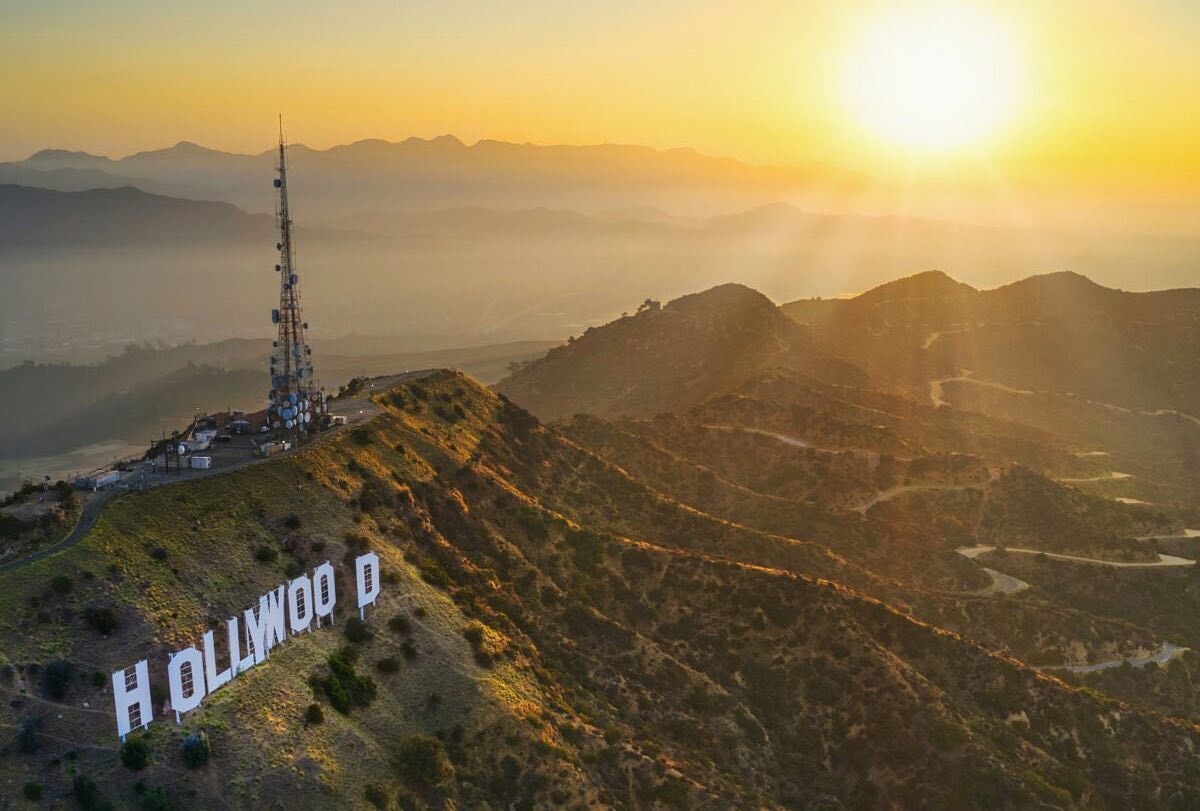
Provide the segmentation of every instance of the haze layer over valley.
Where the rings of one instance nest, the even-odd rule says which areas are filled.
[[[293,146],[293,173],[303,269],[316,335],[328,339],[353,333],[395,336],[406,350],[563,338],[618,315],[628,306],[625,284],[660,300],[731,280],[747,284],[779,300],[853,293],[919,270],[939,267],[977,286],[994,286],[1045,270],[1076,270],[1112,287],[1142,289],[1184,286],[1200,254],[1200,241],[1185,230],[1125,216],[1081,224],[1047,217],[1015,218],[968,203],[973,192],[945,192],[924,208],[897,204],[906,191],[859,175],[814,167],[761,167],[681,149],[664,151],[632,146],[542,146],[487,141],[468,146],[449,136],[432,140],[364,141],[320,151]],[[115,160],[79,152],[47,150],[0,168],[0,263],[6,294],[0,302],[0,367],[31,359],[98,360],[133,342],[204,342],[259,335],[272,284],[271,154],[239,155],[183,144]]]

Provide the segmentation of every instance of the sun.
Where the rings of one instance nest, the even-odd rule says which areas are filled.
[[[870,24],[850,51],[846,67],[844,97],[857,121],[876,138],[897,147],[916,152],[951,152],[977,146],[1012,116],[1018,97],[1018,61],[1013,41],[1003,26],[979,9],[960,5],[891,12]]]

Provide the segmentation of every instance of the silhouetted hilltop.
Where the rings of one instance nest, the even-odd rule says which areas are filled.
[[[550,351],[544,358],[522,366],[498,384],[498,389],[543,418],[552,419],[582,411],[602,415],[632,414],[647,415],[663,411],[678,411],[732,389],[774,368],[807,369],[817,366],[806,331],[788,319],[762,294],[739,284],[727,284],[671,301],[665,306],[647,300],[634,314],[586,331],[579,338]]]
[[[1192,413],[1200,394],[1200,288],[1135,293],[1106,288],[1075,272],[1041,274],[992,290],[975,290],[934,271],[887,283],[850,299],[791,302],[781,309],[813,329],[816,342],[827,352],[862,366],[880,379],[921,391],[930,381],[964,376],[1020,390],[1071,393],[1107,403],[1150,410],[1175,409]]]
[[[64,192],[10,185],[0,186],[0,245],[56,245],[85,244],[132,245],[150,243],[222,243],[270,240],[273,224],[271,216],[249,214],[227,203],[187,200],[147,193],[132,187]]]
[[[971,297],[977,291],[969,285],[956,281],[940,270],[932,270],[916,274],[880,285],[860,295],[855,300],[862,304],[877,305],[881,303],[893,301],[929,300],[940,302],[946,299],[962,299]]]

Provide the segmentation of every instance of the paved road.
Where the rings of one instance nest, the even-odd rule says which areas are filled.
[[[983,596],[989,596],[995,594],[1006,594],[1017,593],[1031,588],[1029,583],[1014,577],[986,567],[980,567],[994,581],[978,593]]]
[[[105,505],[124,491],[112,488],[96,493],[82,504],[80,515],[75,527],[63,538],[54,544],[29,555],[0,564],[0,573],[11,571],[50,556],[73,546],[87,534],[95,524]]]
[[[1038,669],[1050,671],[1064,671],[1078,673],[1091,673],[1119,667],[1127,663],[1135,667],[1142,667],[1152,662],[1161,665],[1180,655],[1189,649],[1164,641],[1158,651],[1143,657],[1111,660],[1099,663],[1084,665],[1045,666]]]
[[[721,431],[731,433],[737,432],[748,433],[769,437],[789,446],[805,449],[811,448],[817,450],[834,453],[839,451],[816,447],[805,441],[791,436],[760,429],[729,425],[706,424],[702,427],[710,430]]]
[[[1031,588],[1030,584],[1017,578],[986,567],[980,567],[992,579],[992,583],[977,593],[983,596],[989,596],[995,594],[1003,594],[1016,593]],[[977,546],[975,547],[960,547],[955,551],[972,560],[995,547],[989,547]]]
[[[1124,568],[1154,568],[1188,566],[1194,565],[1196,561],[1190,559],[1158,553],[1158,561],[1128,562],[1088,558],[1049,552],[1034,549],[1006,547],[1006,552],[1023,554],[1042,555],[1054,559],[1096,565]],[[995,546],[982,546],[964,547],[955,550],[965,556],[973,559],[985,553],[996,550]]]
[[[1034,395],[1035,391],[1014,388],[997,382],[971,377],[967,370],[963,370],[963,374],[929,381],[930,390],[929,394],[932,405],[936,407],[952,405],[944,399],[943,385],[948,382],[960,382],[969,383],[1010,393],[1026,396]]]
[[[877,493],[869,499],[861,504],[852,508],[856,512],[864,513],[877,504],[887,501],[902,493],[924,491],[940,491],[955,490],[978,489],[984,486],[983,482],[978,484],[916,484],[896,486]]]
[[[1141,657],[1125,658],[1084,665],[1045,666],[1038,669],[1049,671],[1064,671],[1078,673],[1091,673],[1119,667],[1127,662],[1134,667],[1142,667],[1152,662],[1162,665],[1189,649],[1164,641],[1157,652]],[[981,567],[992,579],[993,583],[978,593],[982,595],[1018,592],[1030,588],[1030,584],[992,569]],[[1194,561],[1162,555],[1159,563],[1130,564],[1046,554],[1050,556],[1107,565],[1146,566],[1191,565]],[[966,557],[973,559],[995,548],[989,546],[959,547],[958,552]],[[1016,552],[1035,552],[1037,550],[1009,549]]]
[[[1124,472],[1111,471],[1111,472],[1098,476],[1078,478],[1061,478],[1056,480],[1062,483],[1078,483],[1120,480],[1132,478],[1132,475]]]
[[[83,503],[77,524],[64,538],[52,545],[29,555],[0,564],[0,573],[10,572],[68,549],[84,538],[93,527],[107,504],[127,491],[114,487],[97,493]],[[424,377],[434,373],[434,368],[369,379],[367,386],[361,394],[331,403],[330,413],[347,417],[347,426],[362,422],[381,412],[381,408],[370,400],[370,396],[406,380]],[[184,477],[163,476],[145,480],[143,486],[147,489],[219,475],[268,460],[257,456],[247,456],[222,467],[205,470],[188,470]],[[341,432],[345,428],[335,428],[318,435],[316,442]],[[305,445],[269,458],[274,459],[299,452],[310,445]],[[140,463],[129,476],[123,477],[123,482],[144,472]]]
[[[1179,533],[1164,535],[1139,536],[1137,540],[1162,540],[1185,539],[1200,538],[1200,529],[1194,529],[1188,528]]]

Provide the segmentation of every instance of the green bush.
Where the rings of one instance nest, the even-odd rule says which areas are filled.
[[[325,693],[334,709],[344,714],[348,714],[353,706],[367,706],[374,700],[377,690],[375,683],[370,678],[358,674],[350,660],[347,651],[339,651],[328,658],[330,673],[321,683]]]
[[[412,735],[401,740],[397,750],[397,767],[400,775],[408,784],[424,788],[437,786],[449,780],[453,775],[454,769],[441,742],[435,738],[421,735]]]
[[[60,595],[65,595],[71,592],[73,588],[73,579],[68,575],[60,574],[54,576],[50,582],[51,587],[53,591]]]
[[[23,787],[22,792],[24,798],[35,802],[41,799],[43,792],[43,786],[37,783],[31,782],[26,782]]]
[[[207,732],[202,730],[185,736],[181,746],[181,752],[185,765],[190,769],[201,768],[207,764],[211,755],[211,746]]]
[[[403,614],[398,614],[388,621],[388,628],[395,633],[407,635],[411,632],[411,624],[408,618]]]
[[[121,749],[121,761],[130,771],[137,771],[146,767],[150,762],[151,749],[147,741],[141,735],[132,735],[127,737]]]
[[[264,563],[274,562],[278,556],[278,551],[273,547],[266,545],[261,545],[255,549],[254,556],[255,560]]]
[[[395,657],[390,656],[379,660],[376,665],[377,669],[381,672],[386,673],[396,673],[400,668],[400,661]]]

